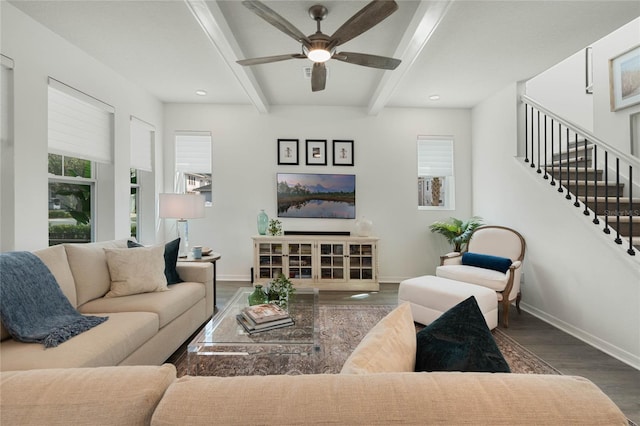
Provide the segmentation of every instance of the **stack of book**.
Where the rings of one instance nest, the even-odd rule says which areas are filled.
[[[267,303],[245,307],[237,316],[237,320],[249,334],[252,334],[289,326],[294,324],[293,320],[285,310],[274,304]]]

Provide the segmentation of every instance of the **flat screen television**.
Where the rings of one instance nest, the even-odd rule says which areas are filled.
[[[277,173],[277,203],[278,217],[307,218],[355,219],[355,183],[355,175],[349,174],[319,174],[297,173]]]

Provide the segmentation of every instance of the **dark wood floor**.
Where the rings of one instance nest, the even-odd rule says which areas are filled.
[[[607,394],[633,422],[640,425],[640,371],[629,366],[533,316],[525,312],[518,314],[515,309],[510,309],[509,329],[502,329],[513,339],[566,375],[576,375],[588,378]],[[381,284],[379,292],[350,292],[324,291],[320,292],[320,302],[327,304],[397,304],[397,284]],[[218,308],[222,308],[239,287],[252,285],[245,282],[237,282],[217,281],[217,296]]]

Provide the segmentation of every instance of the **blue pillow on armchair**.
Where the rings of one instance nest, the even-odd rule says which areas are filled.
[[[512,263],[511,259],[497,256],[468,252],[462,254],[462,264],[465,265],[472,266],[499,271],[499,272],[506,273],[509,269]]]

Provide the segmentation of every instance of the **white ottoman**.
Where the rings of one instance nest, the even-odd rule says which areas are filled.
[[[426,325],[431,323],[447,310],[469,297],[474,296],[485,318],[489,329],[494,329],[498,323],[498,302],[496,292],[488,288],[476,285],[439,277],[428,275],[405,280],[400,283],[398,291],[398,304],[405,302],[410,302],[414,321]]]

